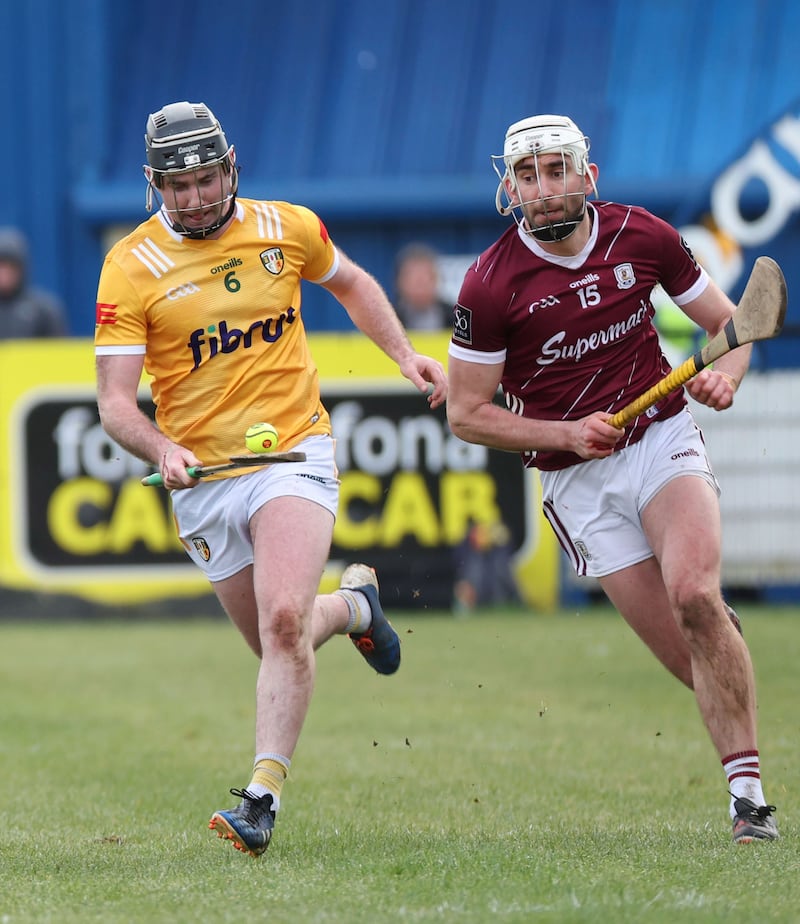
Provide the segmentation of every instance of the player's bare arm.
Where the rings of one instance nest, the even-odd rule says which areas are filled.
[[[725,410],[732,405],[735,393],[749,367],[753,344],[746,344],[723,356],[714,363],[713,369],[704,369],[686,385],[687,392],[693,399],[718,411]],[[712,279],[700,296],[683,306],[684,313],[705,330],[709,338],[720,332],[736,310],[736,306]]]
[[[402,374],[407,378],[423,393],[429,392],[429,384],[434,387],[428,397],[430,406],[434,408],[443,404],[447,396],[447,377],[442,364],[432,358],[416,352],[383,289],[371,275],[355,264],[340,251],[340,265],[336,274],[324,285],[344,307],[355,325],[390,357],[397,363]]]
[[[166,487],[173,489],[193,486],[198,481],[189,477],[186,472],[187,467],[203,464],[191,451],[170,441],[138,407],[137,394],[143,366],[143,357],[139,355],[101,355],[96,357],[97,400],[101,423],[108,434],[127,451],[159,468]]]
[[[557,450],[574,452],[585,459],[603,458],[611,454],[622,432],[606,423],[610,415],[598,412],[578,420],[568,421],[535,420],[519,416],[494,402],[502,376],[503,364],[482,364],[463,361],[451,356],[449,362],[450,387],[447,408],[449,425],[454,434],[465,441],[507,451],[546,450]]]

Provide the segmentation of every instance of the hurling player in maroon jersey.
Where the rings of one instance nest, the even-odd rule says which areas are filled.
[[[597,166],[588,160],[589,142],[570,118],[544,114],[513,123],[506,134],[503,154],[492,158],[499,178],[497,209],[516,221],[467,271],[455,310],[449,361],[448,419],[454,434],[467,441],[521,454],[524,465],[539,469],[545,513],[577,574],[596,577],[605,594],[664,666],[694,691],[700,712],[726,773],[735,842],[777,839],[775,820],[762,792],[757,738],[755,684],[749,652],[720,591],[721,530],[717,483],[684,394],[721,412],[729,407],[750,362],[750,345],[735,349],[621,431],[609,425],[608,418],[669,372],[653,322],[652,289],[659,283],[685,314],[711,337],[723,328],[736,307],[703,270],[675,228],[641,208],[588,199],[596,192]],[[505,406],[494,402],[500,387]]]

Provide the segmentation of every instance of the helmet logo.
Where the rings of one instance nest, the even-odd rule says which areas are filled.
[[[284,266],[284,256],[280,247],[273,247],[261,252],[260,257],[263,265],[269,273],[276,276],[280,274]]]

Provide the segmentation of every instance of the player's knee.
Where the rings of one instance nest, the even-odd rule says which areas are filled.
[[[306,635],[305,620],[295,607],[288,604],[271,609],[266,613],[261,613],[260,624],[260,634],[262,649],[273,651],[279,650],[288,653],[292,653],[304,647],[306,643]]]
[[[718,590],[711,591],[700,586],[692,586],[685,589],[675,596],[673,604],[675,614],[684,637],[690,642],[701,639],[712,633],[716,633],[722,611],[721,599]]]

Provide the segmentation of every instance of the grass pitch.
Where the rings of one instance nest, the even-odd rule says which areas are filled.
[[[445,614],[394,618],[403,642],[403,668],[394,678],[372,674],[346,639],[335,638],[319,652],[316,695],[292,767],[272,845],[259,861],[242,855],[206,828],[211,811],[234,804],[226,789],[247,783],[252,756],[255,661],[230,625],[220,619],[157,623],[0,624],[0,780],[0,924],[95,922],[247,922],[349,924],[392,922],[700,922],[797,921],[800,907],[800,852],[797,835],[798,761],[797,665],[800,655],[800,610],[742,608],[741,613],[759,679],[762,764],[768,798],[778,806],[781,841],[736,848],[731,841],[724,774],[697,716],[693,698],[663,671],[613,612],[603,607],[549,616],[491,612],[463,620]]]

